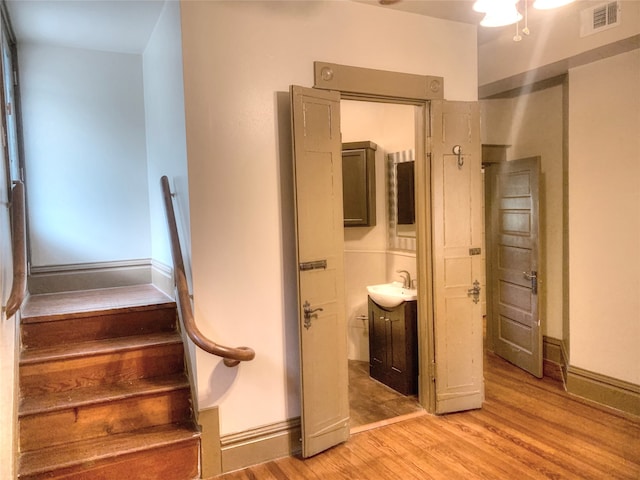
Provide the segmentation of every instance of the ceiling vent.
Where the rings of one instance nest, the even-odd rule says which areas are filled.
[[[581,21],[580,36],[582,37],[596,33],[618,26],[621,22],[621,11],[620,2],[616,1],[597,5],[581,11]]]

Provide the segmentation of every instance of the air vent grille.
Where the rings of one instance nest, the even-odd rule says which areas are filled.
[[[614,1],[598,5],[582,11],[581,14],[581,29],[580,33],[581,37],[593,34],[619,25],[620,21],[620,4],[618,1]]]

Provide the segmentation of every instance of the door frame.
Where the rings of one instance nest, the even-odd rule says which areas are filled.
[[[430,140],[431,136],[430,113],[430,100],[443,100],[443,87],[444,81],[442,77],[418,75],[377,70],[319,62],[314,62],[315,80],[313,88],[337,91],[342,99],[412,105],[416,107],[415,120],[415,131],[416,163],[415,167],[416,209],[416,254],[418,289],[417,295],[418,305],[418,381],[419,403],[430,413],[434,413],[436,406],[435,371],[435,342],[433,298],[432,220]]]

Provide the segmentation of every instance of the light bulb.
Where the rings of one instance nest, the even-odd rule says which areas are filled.
[[[488,27],[499,27],[512,24],[520,21],[523,17],[517,10],[513,4],[509,9],[491,10],[493,11],[488,12],[480,23],[481,26]]]

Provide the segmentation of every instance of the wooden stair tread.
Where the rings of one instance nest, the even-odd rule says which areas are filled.
[[[169,307],[176,305],[173,300],[154,286],[149,284],[91,290],[84,290],[69,292],[29,295],[21,311],[22,322],[25,323],[57,320],[61,318],[69,318],[108,313],[112,311],[149,309],[161,307],[165,305]]]
[[[28,349],[21,352],[20,359],[20,365],[27,365],[52,361],[123,352],[154,346],[174,344],[183,342],[180,336],[177,332],[166,332],[150,334],[130,336],[96,341],[92,341],[60,346]]]
[[[57,411],[89,405],[114,401],[139,396],[156,394],[179,389],[189,388],[190,384],[186,376],[182,373],[159,377],[138,379],[132,381],[113,384],[92,386],[59,392],[53,392],[43,395],[34,395],[21,399],[18,416],[23,416]]]
[[[181,424],[179,425],[164,425],[124,434],[119,434],[41,449],[20,454],[19,465],[20,476],[26,476],[61,469],[96,461],[174,444],[198,438],[201,434],[193,424]]]

